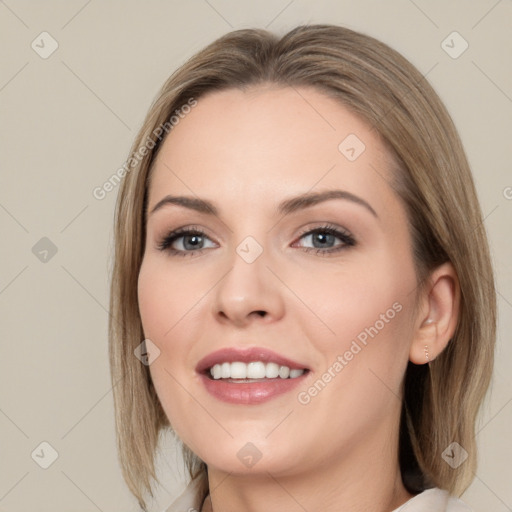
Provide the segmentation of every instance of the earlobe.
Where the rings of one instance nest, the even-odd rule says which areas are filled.
[[[460,293],[459,284],[455,270],[452,264],[448,262],[442,265],[433,271],[424,290],[422,299],[424,306],[416,320],[415,329],[410,348],[409,360],[415,364],[423,364],[431,362],[445,349],[453,336],[457,325],[459,311]]]

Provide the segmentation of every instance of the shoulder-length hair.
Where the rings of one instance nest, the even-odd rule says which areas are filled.
[[[267,83],[285,87],[313,87],[340,102],[372,127],[386,146],[393,161],[393,187],[407,211],[419,291],[431,271],[443,263],[451,261],[457,274],[461,293],[460,311],[456,330],[446,349],[428,365],[415,365],[409,362],[404,378],[399,457],[403,483],[413,494],[435,485],[459,495],[470,485],[476,466],[475,422],[490,381],[493,364],[496,323],[496,296],[487,238],[472,176],[462,144],[447,110],[424,76],[400,54],[376,39],[339,26],[327,25],[298,26],[281,38],[261,29],[236,30],[218,39],[191,58],[166,81],[152,105],[132,147],[118,196],[115,215],[115,248],[110,300],[109,347],[119,457],[125,480],[141,506],[145,507],[145,493],[153,496],[151,479],[157,480],[154,462],[161,430],[171,427],[155,392],[148,368],[134,356],[134,349],[145,339],[138,308],[137,281],[145,244],[145,210],[151,166],[165,136],[179,119],[177,114],[206,93]],[[442,459],[442,452],[453,442],[458,442],[468,453],[468,459],[455,470]],[[191,477],[205,470],[205,465],[187,447],[182,446]]]

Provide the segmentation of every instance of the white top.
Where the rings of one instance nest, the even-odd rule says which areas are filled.
[[[445,490],[436,487],[424,491],[416,495],[392,512],[474,512],[469,506],[459,499],[451,495]],[[201,473],[197,478],[191,481],[185,490],[164,512],[200,512],[202,507],[203,502],[208,492],[208,486],[205,472]]]

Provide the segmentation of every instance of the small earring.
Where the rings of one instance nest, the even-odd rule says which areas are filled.
[[[429,346],[425,345],[424,350],[427,363],[429,363],[430,362],[429,355],[428,347]]]

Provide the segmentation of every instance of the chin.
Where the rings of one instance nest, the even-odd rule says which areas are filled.
[[[193,452],[210,467],[235,475],[265,475],[269,473],[276,475],[292,474],[299,464],[297,446],[273,443],[261,435],[261,437],[251,436],[236,437],[225,442],[213,442],[207,446],[195,445],[188,445]]]

